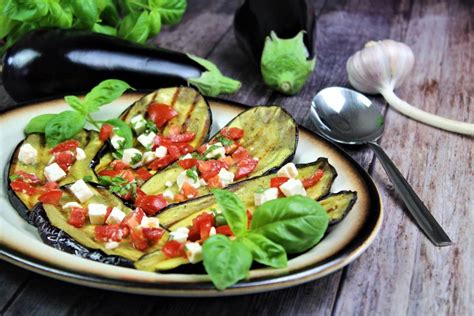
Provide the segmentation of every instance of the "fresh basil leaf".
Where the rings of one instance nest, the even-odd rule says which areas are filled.
[[[120,17],[118,5],[112,0],[98,0],[97,5],[99,11],[99,15],[104,24],[115,26],[117,26],[120,21]]]
[[[115,36],[117,35],[117,30],[113,27],[106,25],[104,25],[97,23],[92,27],[92,31],[99,33],[108,35]]]
[[[233,193],[229,191],[218,189],[214,189],[212,192],[220,209],[221,209],[224,216],[228,224],[235,236],[240,236],[247,231],[248,219],[245,207],[242,201]]]
[[[122,149],[131,148],[133,145],[133,134],[131,129],[129,125],[123,121],[119,119],[110,119],[105,122],[103,122],[111,125],[115,127],[114,129],[114,133],[124,138],[125,140]]]
[[[0,39],[2,39],[8,35],[17,25],[20,22],[16,21],[15,21],[4,15],[0,13]]]
[[[150,35],[152,35],[153,36],[158,34],[161,30],[162,23],[161,22],[161,17],[160,13],[156,10],[152,10],[150,13]]]
[[[127,83],[121,80],[111,79],[103,81],[96,86],[86,95],[83,103],[85,104],[88,113],[98,111],[100,106],[110,103],[118,98],[128,89],[133,89]]]
[[[150,17],[148,12],[144,11],[137,17],[135,21],[132,20],[128,21],[124,21],[124,25],[126,25],[126,30],[125,28],[122,32],[118,31],[120,36],[120,33],[122,38],[140,43],[145,43],[149,36],[150,32]]]
[[[98,20],[99,16],[99,12],[97,6],[96,0],[72,0],[71,4],[75,15],[80,21],[81,26],[82,26],[86,29],[91,29]]]
[[[43,0],[29,0],[25,1],[15,0],[6,0],[3,6],[3,14],[11,19],[24,22],[32,22],[39,19],[44,16],[48,13],[48,2]]]
[[[275,243],[266,237],[260,234],[250,232],[246,236],[242,237],[242,241],[251,252],[254,260],[262,264],[276,268],[283,268],[287,266],[287,257],[285,249],[280,245]]]
[[[65,102],[69,104],[73,109],[80,113],[84,114],[84,115],[88,114],[87,109],[85,105],[77,96],[70,95],[64,97]]]
[[[149,0],[149,5],[153,11],[158,11],[161,16],[161,20],[163,24],[167,24],[172,25],[176,24],[180,22],[183,16],[187,6],[187,0]]]
[[[312,247],[318,243],[325,233],[328,226],[329,219],[327,214],[323,207],[318,203],[310,198],[299,196],[293,196],[291,197],[278,199],[269,201],[258,207],[254,212],[251,224],[251,231],[261,234],[268,238],[272,241],[284,247],[287,253],[300,253]]]
[[[249,271],[252,263],[252,255],[245,245],[237,240],[231,241],[228,237],[221,235],[215,235],[205,240],[203,247],[203,263],[206,271],[214,284],[219,290],[223,290],[228,287],[247,277]]]
[[[54,146],[61,142],[72,138],[84,127],[85,123],[85,117],[83,114],[73,111],[65,111],[58,114],[49,121],[46,125],[45,130],[45,134],[48,145]]]
[[[43,114],[32,118],[25,128],[25,132],[26,134],[37,133],[45,133],[45,129],[47,124],[52,118],[56,116],[56,114]]]
[[[68,8],[64,9],[59,3],[55,2],[49,2],[49,7],[48,14],[39,21],[37,22],[39,27],[51,27],[70,28],[72,25],[73,16],[71,10]]]

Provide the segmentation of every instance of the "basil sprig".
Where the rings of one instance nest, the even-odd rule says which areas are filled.
[[[229,226],[236,238],[232,239],[222,235],[215,235],[207,239],[203,246],[203,264],[214,285],[221,290],[230,286],[247,277],[252,261],[276,268],[283,268],[287,266],[287,253],[303,252],[317,244],[327,230],[329,219],[327,213],[321,205],[312,199],[301,196],[295,196],[273,200],[265,203],[257,208],[254,213],[250,229],[247,228],[248,218],[244,204],[236,195],[228,191],[216,189],[212,191],[221,210]]]
[[[45,114],[37,116],[30,120],[25,129],[25,134],[36,133],[44,133],[49,146],[54,146],[63,141],[73,138],[84,126],[87,121],[98,129],[100,129],[99,123],[92,118],[91,113],[98,111],[100,107],[113,101],[122,95],[128,89],[133,89],[125,82],[120,80],[110,79],[102,82],[91,90],[82,100],[76,96],[66,96],[64,99],[70,106],[73,109],[56,114]],[[126,145],[132,142],[132,133],[129,126],[123,122],[119,123],[114,120],[108,120],[110,124],[118,127],[120,136],[125,138]]]

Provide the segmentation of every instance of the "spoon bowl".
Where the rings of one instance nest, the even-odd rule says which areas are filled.
[[[313,98],[311,109],[311,118],[320,133],[334,141],[345,144],[366,144],[372,149],[379,160],[415,222],[431,241],[438,246],[446,246],[451,244],[451,240],[397,168],[385,152],[375,141],[382,136],[384,128],[384,118],[370,100],[362,94],[347,88],[335,87],[330,87],[322,90]]]

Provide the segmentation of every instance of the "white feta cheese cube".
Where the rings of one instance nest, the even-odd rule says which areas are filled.
[[[154,217],[150,217],[144,216],[143,217],[140,224],[141,227],[150,228],[160,228],[159,223],[159,219]]]
[[[135,116],[130,120],[132,127],[136,133],[136,134],[140,134],[144,132],[146,127],[146,123],[147,123],[143,116],[143,115],[140,114]]]
[[[114,135],[110,140],[112,146],[117,150],[122,148],[124,144],[125,140],[125,138],[117,135]]]
[[[170,190],[168,189],[163,192],[163,197],[168,200],[174,200],[174,193]]]
[[[223,187],[225,187],[232,183],[234,179],[234,175],[233,173],[228,171],[224,168],[223,168],[219,171],[218,176]]]
[[[106,220],[106,223],[110,225],[111,224],[117,224],[121,223],[124,218],[125,218],[126,214],[117,207],[114,207],[110,213]]]
[[[278,198],[278,194],[279,192],[277,188],[271,188],[259,193],[255,193],[254,200],[255,206],[258,206],[263,204],[268,201],[273,200]]]
[[[64,204],[62,208],[65,209],[74,207],[78,208],[82,208],[82,207],[79,203],[75,202],[68,202]]]
[[[152,161],[156,158],[155,152],[152,151],[148,151],[143,153],[143,161],[144,163],[148,163]]]
[[[191,159],[193,158],[191,154],[189,153],[185,155],[180,158],[180,160]]]
[[[86,155],[85,151],[81,148],[77,147],[76,150],[76,160],[81,161],[81,160],[85,160],[87,156]]]
[[[153,132],[151,132],[147,134],[142,134],[137,138],[138,142],[142,144],[145,148],[151,148],[154,143],[154,138],[155,140],[156,134]]]
[[[23,163],[26,164],[35,164],[37,160],[38,153],[36,149],[30,144],[28,143],[24,143],[20,148],[18,156],[18,160]]]
[[[113,249],[117,248],[120,244],[119,242],[114,241],[110,241],[105,244],[105,248],[110,250]]]
[[[209,159],[213,159],[212,158],[216,159],[220,158],[225,157],[225,149],[221,142],[217,142],[211,145],[208,145],[207,151],[212,147],[213,149],[209,152],[207,153],[205,157]]]
[[[90,198],[94,196],[93,192],[85,182],[83,179],[79,179],[81,180],[77,180],[74,184],[70,186],[70,190],[79,201],[83,203],[90,199]]]
[[[190,263],[194,264],[199,262],[202,261],[202,246],[197,242],[187,242],[184,248],[186,256],[188,259]]]
[[[128,148],[123,151],[122,161],[129,165],[133,168],[136,168],[142,165],[143,156],[140,150],[139,150],[135,148]]]
[[[189,169],[180,173],[177,178],[177,184],[180,192],[184,183],[188,183],[190,185],[194,188],[198,189],[201,185],[197,172],[193,170]],[[195,177],[193,178],[188,176],[187,173],[193,173]]]
[[[170,187],[174,184],[170,181],[166,181],[165,183],[166,187]]]
[[[163,146],[159,146],[159,147],[155,149],[155,153],[156,157],[161,158],[165,157],[167,154],[167,148]]]
[[[177,229],[169,234],[169,238],[170,240],[174,240],[178,242],[183,243],[187,240],[189,232],[189,229],[185,227],[181,227]]]
[[[217,234],[216,229],[215,227],[211,227],[210,231],[209,232],[209,236],[212,236]]]
[[[107,206],[103,204],[94,203],[90,203],[88,206],[88,214],[91,224],[96,225],[100,225],[104,224],[107,211]]]
[[[66,174],[63,169],[61,169],[59,165],[56,163],[54,163],[44,168],[44,174],[48,181],[51,182],[56,182],[66,177]]]
[[[278,176],[280,177],[295,178],[298,176],[298,171],[294,163],[288,163],[286,164],[278,170],[277,175]]]
[[[306,191],[301,181],[296,179],[289,179],[288,181],[284,183],[279,187],[285,196],[291,196],[298,195],[307,196]]]

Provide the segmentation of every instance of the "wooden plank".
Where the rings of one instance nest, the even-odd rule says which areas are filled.
[[[0,291],[0,315],[4,309],[6,309],[17,293],[22,287],[30,276],[31,273],[25,270],[19,268],[9,263],[0,260],[0,278],[1,282]]]
[[[383,146],[455,243],[452,247],[436,248],[424,237],[405,213],[379,164],[375,166],[374,176],[383,195],[386,212],[385,222],[380,235],[362,258],[348,268],[347,277],[336,305],[335,314],[433,315],[470,315],[473,310],[472,300],[473,294],[472,260],[474,249],[469,227],[473,221],[473,205],[472,140],[461,136],[443,132],[407,119],[393,110],[388,110],[386,134],[382,141]],[[474,116],[469,107],[472,103],[474,71],[473,67],[474,51],[473,21],[474,9],[461,2],[440,3],[435,1],[414,3],[404,40],[412,47],[417,58],[414,70],[398,94],[426,110],[462,120],[473,122]],[[400,27],[394,24],[394,31],[399,34]]]

